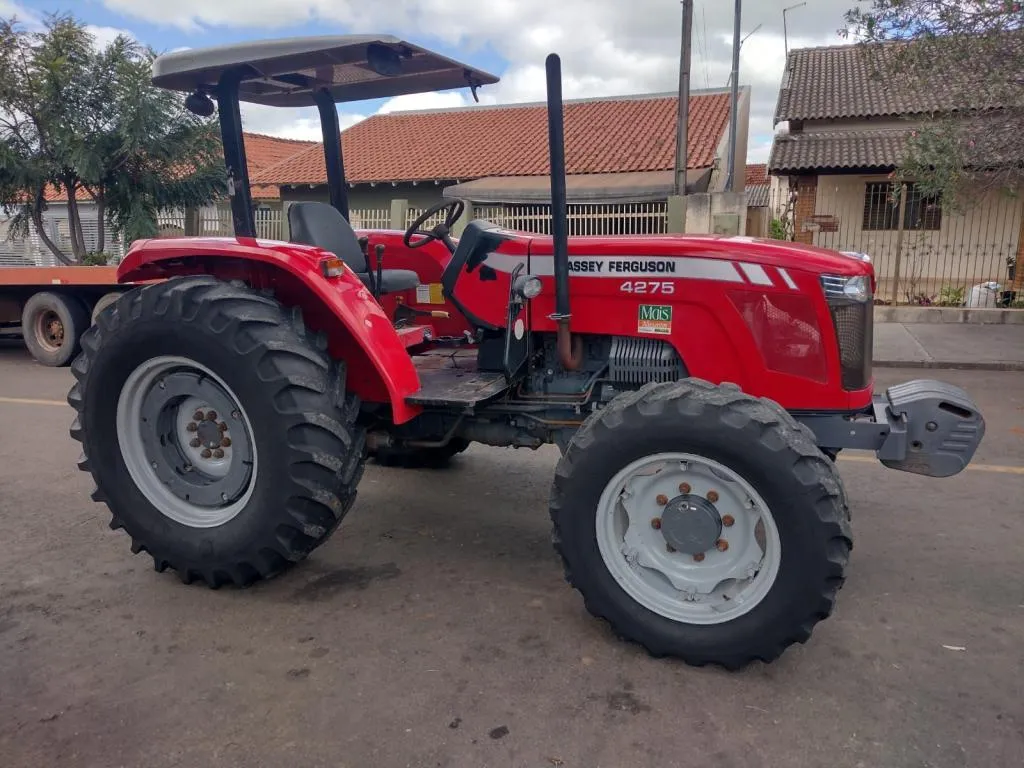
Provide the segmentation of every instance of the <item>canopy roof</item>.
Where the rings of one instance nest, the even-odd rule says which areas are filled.
[[[320,89],[327,89],[336,103],[394,97],[398,95],[477,86],[499,82],[495,76],[389,35],[348,35],[289,38],[241,43],[195,50],[191,49],[161,55],[153,63],[153,84],[168,89],[189,92],[199,90],[212,93],[223,75],[234,70],[243,72],[238,96],[241,101],[284,107],[312,106],[315,102],[313,94]]]

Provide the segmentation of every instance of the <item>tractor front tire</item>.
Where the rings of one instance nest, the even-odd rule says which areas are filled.
[[[582,595],[589,613],[607,620],[618,635],[641,644],[654,656],[674,656],[694,665],[716,664],[736,670],[755,660],[773,661],[791,644],[806,642],[816,624],[831,614],[852,546],[850,520],[841,481],[832,463],[818,449],[810,432],[774,403],[746,395],[733,385],[718,386],[689,378],[675,383],[652,384],[618,397],[604,409],[591,415],[572,439],[557,468],[550,503],[555,545],[564,562],[567,579]]]
[[[461,438],[452,438],[446,445],[437,447],[415,447],[397,446],[373,449],[370,454],[380,466],[408,468],[440,469],[449,465],[454,457],[468,448],[470,443],[466,440]]]
[[[364,462],[364,434],[356,424],[359,402],[345,391],[344,365],[329,358],[302,323],[301,315],[243,285],[203,276],[177,278],[125,292],[82,337],[82,352],[71,368],[77,381],[67,398],[78,414],[70,434],[83,445],[79,468],[92,474],[97,487],[92,500],[106,503],[112,514],[111,528],[125,530],[132,540],[132,552],[148,551],[157,570],[174,569],[185,584],[198,580],[213,588],[228,584],[243,586],[275,575],[304,558],[331,535],[353,503]]]

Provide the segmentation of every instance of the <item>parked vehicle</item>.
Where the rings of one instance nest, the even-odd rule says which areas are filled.
[[[485,221],[470,221],[457,239],[451,235],[464,204],[448,200],[424,212],[404,233],[351,229],[336,103],[494,83],[498,78],[391,36],[349,36],[277,40],[166,54],[154,63],[154,83],[189,93],[187,105],[201,115],[219,112],[236,237],[137,241],[117,269],[118,282],[160,281],[125,292],[84,335],[68,400],[78,413],[71,435],[84,446],[80,467],[95,479],[94,501],[105,502],[137,552],[149,552],[158,571],[172,569],[185,582],[244,585],[282,573],[327,540],[352,506],[368,453],[387,451],[441,460],[471,443],[531,448],[554,442],[562,451],[550,497],[554,544],[588,610],[655,655],[738,668],[755,659],[773,660],[830,614],[844,578],[852,541],[849,502],[833,458],[843,448],[871,449],[890,468],[937,477],[953,476],[968,464],[984,434],[984,419],[966,392],[938,381],[914,380],[875,395],[871,368],[873,267],[865,260],[797,244],[736,237],[567,237],[560,61],[553,53],[547,60],[553,237],[514,232]],[[319,107],[331,203],[297,202],[289,207],[290,243],[256,240],[238,102],[285,107]]]
[[[116,268],[103,266],[21,267],[0,266],[0,331],[21,331],[26,345],[33,358],[44,365],[57,367],[69,365],[80,348],[81,336],[90,325],[95,315],[114,302],[128,287],[118,282]]]

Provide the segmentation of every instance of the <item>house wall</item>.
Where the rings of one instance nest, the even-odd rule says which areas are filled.
[[[400,199],[408,200],[411,208],[426,208],[442,200],[443,186],[430,183],[412,184],[383,184],[372,187],[367,184],[348,189],[349,205],[350,210],[390,210],[391,200]],[[316,201],[327,202],[329,198],[326,185],[314,187],[282,187],[281,194],[283,203],[303,201]]]
[[[964,211],[943,210],[939,230],[908,230],[864,231],[865,185],[872,181],[889,181],[886,175],[835,175],[817,177],[812,216],[827,218],[817,224],[807,215],[808,199],[797,200],[797,239],[830,249],[860,251],[871,255],[881,283],[879,294],[886,299],[898,272],[900,301],[917,294],[938,295],[943,287],[966,288],[981,282],[995,281],[1007,286],[1006,258],[1019,252],[1024,202],[997,192],[986,193]],[[804,178],[805,191],[810,191],[808,180]]]
[[[737,125],[737,134],[736,151],[734,157],[735,168],[734,173],[734,189],[742,193],[746,176],[747,149],[749,129],[750,91],[749,86],[741,86],[738,90],[737,107],[739,114]],[[728,162],[729,124],[728,121],[716,149],[715,158],[718,167],[712,172],[708,192],[719,192],[725,190],[728,171]]]

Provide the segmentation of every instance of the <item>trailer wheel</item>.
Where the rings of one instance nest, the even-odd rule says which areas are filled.
[[[97,301],[93,307],[91,315],[92,324],[95,324],[99,315],[109,307],[114,305],[121,296],[121,292],[111,292],[104,295]]]
[[[22,333],[26,346],[34,359],[46,366],[59,367],[68,365],[79,351],[81,336],[89,325],[89,316],[85,307],[75,297],[49,292],[41,292],[31,296],[24,306],[22,314]]]
[[[438,447],[419,448],[398,446],[385,448],[376,448],[369,453],[379,465],[392,467],[413,468],[427,468],[438,469],[447,466],[456,455],[466,450],[470,443],[462,438],[453,438],[446,445]]]
[[[364,433],[355,425],[359,402],[345,391],[344,366],[328,358],[304,327],[300,315],[243,286],[204,276],[173,279],[127,292],[82,338],[83,352],[71,368],[77,380],[67,399],[78,413],[70,434],[84,446],[79,468],[91,473],[97,487],[92,499],[105,502],[113,514],[111,528],[122,528],[131,536],[133,552],[148,551],[157,571],[173,568],[186,584],[197,579],[214,588],[227,584],[244,586],[279,573],[304,558],[331,535],[353,503],[364,462]]]
[[[581,592],[589,613],[607,620],[619,635],[643,645],[653,656],[676,656],[693,665],[716,664],[735,670],[754,660],[772,661],[792,644],[806,642],[816,624],[831,613],[852,545],[850,523],[841,481],[832,463],[820,453],[809,431],[774,404],[744,395],[737,387],[690,380],[654,385],[618,397],[608,407],[590,416],[571,441],[558,466],[550,500],[555,545],[564,562],[567,579]]]

